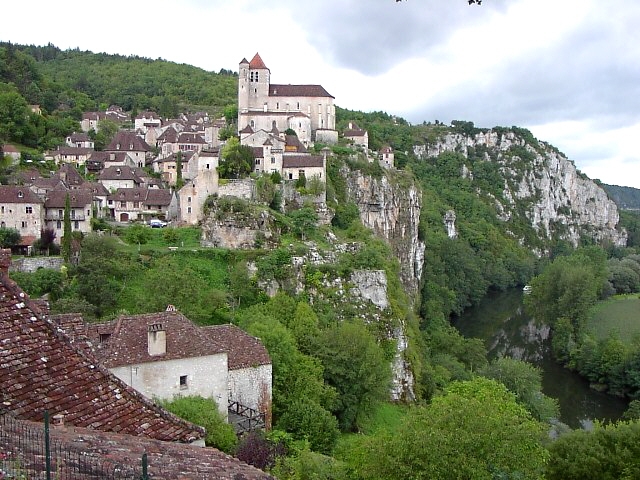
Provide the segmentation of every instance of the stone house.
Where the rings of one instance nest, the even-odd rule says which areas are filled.
[[[368,132],[362,129],[352,122],[348,122],[348,126],[345,130],[343,135],[345,139],[350,140],[355,146],[359,146],[363,148],[366,152],[368,149]]]
[[[44,202],[44,207],[45,211],[44,218],[45,227],[53,230],[56,234],[55,241],[59,244],[64,233],[64,214],[67,194],[69,195],[70,207],[70,218],[72,231],[79,231],[83,233],[89,233],[91,230],[91,223],[93,204],[93,196],[90,190],[75,189],[73,190],[54,190],[49,192]]]
[[[93,148],[79,147],[59,147],[58,149],[50,153],[56,164],[67,163],[77,166],[84,166],[87,160],[94,152]]]
[[[36,239],[40,238],[41,230],[44,225],[44,203],[42,199],[26,186],[10,186],[0,185],[0,227],[16,229],[22,237],[22,242],[24,246],[31,246]]]
[[[129,116],[124,112],[123,112],[121,107],[115,106],[111,106],[104,112],[84,112],[80,124],[83,132],[89,132],[91,129],[98,133],[99,127],[99,123],[104,120],[109,120],[121,125],[129,120]]]
[[[249,125],[253,130],[261,130],[269,131],[274,128],[283,131],[292,128],[304,144],[308,145],[319,137],[324,142],[333,143],[337,142],[337,133],[335,129],[335,113],[334,98],[320,85],[270,84],[270,72],[257,52],[250,62],[243,58],[239,65],[238,94],[238,128],[242,129]]]
[[[87,159],[85,164],[87,171],[94,174],[98,174],[105,168],[113,166],[125,166],[133,168],[136,168],[137,165],[133,158],[129,156],[126,152],[108,152],[101,151],[97,152],[93,152],[89,158]]]
[[[394,168],[394,150],[389,146],[387,145],[382,147],[379,153],[378,159],[380,164],[384,168],[389,169]]]
[[[69,147],[94,149],[94,143],[86,133],[77,133],[75,132],[66,137],[65,141],[67,146]]]
[[[181,175],[183,179],[191,178],[189,172],[197,171],[197,151],[178,151],[177,153],[173,153],[166,157],[155,159],[152,164],[154,173],[160,173],[163,181],[170,186],[175,186],[177,181],[177,170],[178,158],[180,155],[181,169]]]
[[[97,180],[104,185],[109,190],[113,190],[123,188],[132,188],[141,187],[144,183],[143,179],[138,175],[135,169],[127,166],[113,166],[102,169]]]
[[[146,111],[146,112],[142,112],[137,115],[134,120],[134,129],[137,131],[141,131],[144,135],[150,129],[160,127],[162,123],[160,116],[156,112]]]
[[[121,222],[125,222],[139,220],[146,220],[156,217],[164,218],[168,220],[172,220],[178,218],[178,200],[175,192],[167,189],[147,188],[139,188],[119,188],[108,196],[107,201],[108,216]]]
[[[14,146],[10,144],[5,144],[3,145],[2,146],[2,151],[3,155],[8,157],[12,159],[13,162],[17,162],[20,160],[21,154],[18,149]]]
[[[284,154],[282,161],[282,177],[287,180],[297,180],[301,177],[308,179],[313,177],[317,177],[325,182],[326,168],[325,157],[322,155],[300,154]]]
[[[203,207],[206,200],[210,195],[217,194],[219,190],[217,169],[215,167],[207,170],[202,170],[192,179],[186,182],[184,186],[178,191],[178,198],[180,215],[179,220],[188,224],[195,225],[204,218]]]
[[[96,356],[103,365],[124,382],[149,398],[171,399],[177,395],[196,395],[215,399],[221,414],[226,418],[229,401],[235,401],[266,414],[270,414],[271,398],[271,360],[263,345],[256,339],[233,325],[199,327],[170,306],[166,312],[121,317],[109,323],[89,326],[91,338],[97,340]]]
[[[112,152],[116,153],[121,152],[126,152],[134,161],[137,167],[141,168],[146,165],[147,159],[151,152],[151,147],[141,138],[133,132],[125,131],[122,130],[117,133],[109,144],[104,150],[106,152]]]

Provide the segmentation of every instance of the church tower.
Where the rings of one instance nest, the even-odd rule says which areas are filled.
[[[242,112],[247,112],[249,105],[249,63],[244,57],[239,65],[238,92],[238,112],[239,116]]]
[[[268,111],[269,92],[270,80],[270,71],[266,66],[257,52],[249,64],[248,72],[249,78],[249,89],[248,106],[249,110],[255,110]]]

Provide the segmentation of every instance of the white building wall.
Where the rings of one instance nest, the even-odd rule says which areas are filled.
[[[223,417],[227,419],[228,399],[228,365],[226,352],[214,355],[173,360],[159,361],[113,368],[109,370],[127,384],[150,399],[157,398],[170,401],[175,395],[192,396],[196,395],[215,400]],[[180,384],[181,376],[186,376],[186,387]]]
[[[270,412],[272,393],[272,364],[233,370],[229,371],[229,400],[236,401],[244,405],[264,413]]]

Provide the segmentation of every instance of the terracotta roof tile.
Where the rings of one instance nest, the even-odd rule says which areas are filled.
[[[324,163],[323,157],[318,155],[311,155],[283,154],[283,168],[292,168],[315,167],[323,167]]]
[[[0,188],[0,203],[9,203],[32,204],[43,204],[42,200],[32,191],[27,186],[6,186],[2,185]]]
[[[320,85],[300,85],[278,84],[270,84],[269,89],[269,96],[290,97],[325,97],[336,98],[331,95]]]
[[[261,58],[259,54],[260,53],[256,53],[249,64],[250,68],[253,69],[268,69]]]
[[[271,364],[271,359],[266,349],[259,339],[250,335],[235,325],[227,324],[201,327],[201,331],[213,342],[223,347],[228,355],[228,369],[232,370],[259,365],[266,365]]]

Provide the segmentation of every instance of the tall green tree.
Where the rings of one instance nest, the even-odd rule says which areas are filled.
[[[435,397],[429,406],[416,408],[397,430],[376,435],[366,444],[360,460],[359,470],[364,478],[374,478],[382,480],[475,479],[482,480],[507,479],[540,479],[549,454],[542,444],[546,429],[543,423],[536,422],[505,386],[493,380],[479,377],[469,381],[451,383],[444,395]]]
[[[338,418],[342,431],[357,431],[360,420],[371,411],[376,403],[384,400],[388,395],[390,383],[390,369],[389,362],[385,357],[383,351],[365,325],[358,321],[344,321],[338,325],[324,330],[318,340],[316,355],[321,361],[324,368],[324,377],[327,383],[336,389],[339,396],[334,411]]]
[[[230,137],[221,152],[221,159],[218,169],[219,173],[222,178],[241,178],[247,175],[252,171],[254,158],[251,148],[245,145],[241,145],[237,137]]]
[[[0,247],[5,248],[11,248],[19,244],[21,240],[21,236],[17,229],[12,228],[0,227]]]
[[[72,241],[72,230],[70,213],[71,209],[70,202],[70,196],[68,192],[65,197],[65,204],[63,218],[63,233],[61,253],[66,263],[69,263],[71,259]]]

